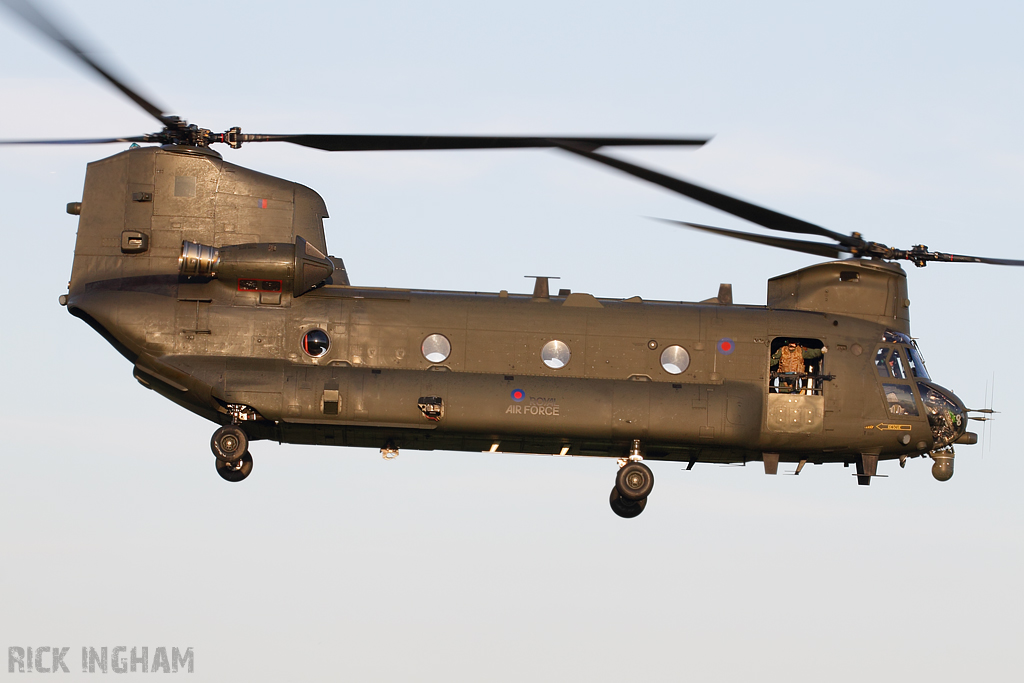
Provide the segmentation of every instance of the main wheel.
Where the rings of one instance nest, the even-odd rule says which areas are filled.
[[[243,480],[251,473],[253,466],[253,458],[247,450],[235,463],[226,463],[219,460],[215,460],[217,472],[224,480],[231,482],[238,482]]]
[[[610,497],[610,505],[613,512],[617,515],[623,518],[633,518],[642,513],[645,508],[647,502],[646,498],[636,501],[632,501],[622,498],[617,488],[613,487]]]
[[[616,479],[616,488],[622,497],[628,500],[637,501],[647,498],[653,489],[654,481],[653,474],[647,466],[640,462],[629,462],[619,470]]]
[[[223,463],[234,463],[247,452],[248,438],[244,431],[236,425],[225,425],[216,430],[211,439],[211,449],[216,458]]]

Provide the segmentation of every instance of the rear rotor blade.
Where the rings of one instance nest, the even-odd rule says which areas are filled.
[[[178,122],[177,117],[165,116],[161,109],[132,89],[95,61],[82,49],[69,38],[33,3],[28,0],[0,0],[9,9],[98,73],[165,126],[172,127]]]
[[[149,136],[136,136],[134,137],[111,138],[99,139],[72,139],[50,140],[6,140],[0,141],[0,145],[82,145],[97,144],[120,143],[130,142],[135,143],[150,142]]]
[[[376,151],[482,149],[509,148],[542,148],[561,147],[567,144],[590,150],[606,146],[701,146],[707,142],[708,138],[588,137],[493,136],[404,135],[312,134],[286,135],[244,134],[243,142],[286,142],[327,151]]]
[[[798,240],[725,229],[695,223],[665,219],[656,219],[672,224],[743,240],[799,252],[831,258],[839,258],[841,254],[852,252],[849,248],[839,245],[832,245],[802,240]]]
[[[678,178],[670,176],[627,162],[590,151],[570,143],[559,145],[567,151],[620,170],[736,216],[770,229],[788,232],[821,236],[830,238],[845,246],[857,247],[866,243],[861,239],[837,233],[820,226],[726,195]]]

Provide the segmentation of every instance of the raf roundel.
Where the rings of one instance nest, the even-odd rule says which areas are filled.
[[[718,341],[717,347],[718,352],[724,355],[729,355],[733,352],[735,348],[735,344],[733,340],[729,338],[723,338]]]
[[[519,389],[516,389],[511,392],[511,397],[513,401],[517,402],[521,402],[525,398],[525,394],[523,390]]]

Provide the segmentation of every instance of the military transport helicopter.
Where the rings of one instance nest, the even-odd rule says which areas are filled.
[[[219,134],[168,115],[86,54],[33,5],[17,0],[2,2],[89,66],[162,123],[159,133],[109,139],[9,141],[2,144],[132,143],[132,148],[88,165],[82,200],[67,206],[80,219],[69,289],[59,300],[131,362],[136,380],[181,406],[220,425],[210,440],[218,474],[227,481],[243,481],[254,467],[248,444],[255,440],[378,448],[388,458],[402,448],[597,456],[616,458],[619,468],[609,501],[616,515],[633,518],[644,510],[655,481],[647,460],[713,463],[763,462],[765,473],[776,474],[780,462],[855,465],[859,484],[869,484],[881,460],[931,456],[935,478],[944,482],[953,474],[954,444],[976,444],[977,436],[966,430],[970,412],[959,398],[931,380],[910,328],[906,272],[893,261],[908,260],[921,267],[933,261],[1024,265],[1024,261],[946,254],[918,245],[906,251],[836,232],[595,151],[606,145],[702,145],[699,138],[308,135],[243,134],[238,127]],[[350,283],[342,259],[329,255],[322,221],[328,214],[323,198],[308,187],[227,163],[211,143],[287,142],[329,151],[555,147],[630,174],[772,230],[828,238],[831,243],[755,234],[690,223],[686,227],[833,259],[770,279],[766,306],[735,306],[728,284],[712,299],[691,303],[598,298],[582,292],[550,292],[548,278],[538,276],[531,295],[358,287]]]

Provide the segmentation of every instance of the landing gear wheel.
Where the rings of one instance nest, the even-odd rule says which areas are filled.
[[[238,461],[240,454],[247,454],[248,438],[244,431],[236,425],[225,425],[215,431],[211,440],[211,449],[218,461],[228,464]]]
[[[224,480],[231,482],[238,482],[243,480],[251,473],[253,466],[253,458],[247,450],[235,463],[226,463],[219,460],[215,460],[217,472]]]
[[[645,508],[647,501],[646,497],[637,501],[632,501],[622,498],[617,488],[613,488],[610,497],[610,505],[613,512],[617,515],[623,518],[633,518],[642,513]]]
[[[618,472],[615,486],[622,498],[631,501],[639,501],[647,498],[653,489],[654,481],[653,474],[647,466],[640,462],[627,462]]]

